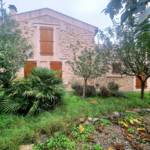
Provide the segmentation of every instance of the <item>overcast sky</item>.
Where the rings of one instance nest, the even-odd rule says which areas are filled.
[[[99,28],[99,29],[103,29],[107,27],[112,25],[111,18],[110,20],[109,16],[102,13],[100,12],[106,7],[109,2],[109,0],[3,0],[5,4],[4,7],[4,8],[8,8],[9,4],[14,5],[17,7],[18,13],[27,12],[25,11],[30,11],[43,8],[49,8],[64,14],[82,21],[95,26]]]

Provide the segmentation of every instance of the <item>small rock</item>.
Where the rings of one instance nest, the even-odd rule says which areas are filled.
[[[145,109],[141,109],[141,111],[146,111],[150,112],[150,109],[148,108],[143,108]]]
[[[24,145],[20,146],[19,150],[32,150],[32,149],[34,146],[34,144],[30,144],[32,145]]]
[[[98,135],[99,133],[99,131],[98,133],[95,129],[94,131],[94,135]]]
[[[94,118],[93,120],[93,124],[94,123],[100,120],[99,118]]]
[[[105,119],[110,120],[110,117],[106,116],[103,116],[102,119]]]
[[[87,119],[84,123],[85,125],[89,125],[90,123]]]
[[[88,118],[88,121],[91,122],[94,120],[92,118]]]
[[[150,126],[147,126],[146,128],[149,133],[150,131]]]
[[[117,119],[118,117],[119,119],[120,115],[118,112],[114,112],[114,117],[115,115]]]
[[[80,123],[84,123],[84,118],[80,118],[79,121],[80,119]]]
[[[141,109],[133,109],[134,112],[141,112]]]
[[[47,140],[51,138],[46,134],[44,134],[40,136],[38,140],[40,142],[44,144],[46,144]],[[56,132],[54,132],[54,136],[56,133]],[[59,132],[57,132],[57,133],[58,133]]]
[[[116,118],[116,116],[114,115],[110,115],[106,116],[103,116],[102,119],[105,119],[110,120],[112,118],[110,117]]]
[[[125,114],[126,113],[120,112],[119,113],[122,118]]]
[[[135,113],[137,112],[131,111],[126,111],[126,113]]]

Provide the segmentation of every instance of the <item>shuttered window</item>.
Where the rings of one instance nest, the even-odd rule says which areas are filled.
[[[38,66],[37,65],[36,61],[27,61],[25,62],[24,73],[24,77],[28,77],[26,76],[31,73],[31,69],[34,67]]]
[[[40,55],[47,56],[53,56],[53,41],[54,43],[53,38],[53,31],[54,31],[52,27],[40,27]]]
[[[137,76],[136,79],[136,89],[141,89],[141,82]],[[142,76],[141,75],[142,79],[145,79],[146,76],[144,72]],[[147,87],[147,81],[146,79],[145,86],[145,90]]]
[[[62,71],[62,63],[61,61],[51,61],[50,64],[50,69],[54,70],[55,71]],[[59,77],[62,77],[62,72],[59,74]]]
[[[121,69],[120,71],[121,67],[121,63],[119,62],[120,63],[115,63],[113,67],[113,73],[119,74],[120,72],[121,74]]]

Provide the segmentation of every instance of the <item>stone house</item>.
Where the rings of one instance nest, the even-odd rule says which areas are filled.
[[[61,76],[62,76],[65,85],[69,88],[71,82],[75,77],[71,69],[67,63],[67,61],[71,59],[72,53],[70,48],[70,44],[75,45],[78,40],[80,43],[80,49],[89,48],[94,48],[94,42],[95,36],[98,30],[98,28],[63,14],[55,11],[51,9],[47,8],[37,10],[21,13],[17,13],[17,9],[14,5],[10,5],[9,7],[11,15],[19,22],[21,31],[23,36],[29,38],[29,39],[33,46],[33,50],[34,54],[33,58],[28,59],[29,64],[24,68],[22,68],[18,74],[20,76],[26,76],[30,72],[30,68],[38,66],[43,67],[50,68],[54,70],[61,70],[62,72]],[[98,83],[99,81],[100,86],[107,86],[108,81],[114,81],[119,84],[120,90],[127,91],[140,91],[140,86],[138,80],[134,78],[126,76],[121,76],[117,74],[113,74],[111,69],[105,76],[98,78]],[[95,81],[93,79],[89,79],[89,84],[95,84]],[[149,79],[147,82],[147,86],[145,90],[149,91],[148,90],[150,86]]]

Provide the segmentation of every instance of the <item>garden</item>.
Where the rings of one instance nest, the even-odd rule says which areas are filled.
[[[150,75],[150,70],[149,53],[150,33],[146,31],[148,27],[146,22],[139,26],[130,26],[131,20],[127,20],[123,26],[118,26],[115,21],[112,28],[107,28],[104,32],[99,29],[98,34],[103,42],[103,47],[96,46],[92,49],[80,49],[80,43],[78,40],[76,45],[70,45],[70,53],[72,53],[72,58],[67,62],[71,68],[71,70],[74,74],[73,78],[80,79],[71,83],[72,91],[68,91],[63,84],[63,79],[59,77],[60,73],[47,68],[35,67],[31,71],[26,77],[17,77],[16,75],[25,65],[25,61],[33,56],[32,50],[33,46],[26,37],[22,37],[18,22],[9,16],[6,12],[6,10],[1,8],[0,25],[0,150],[25,150],[29,149],[38,150],[121,150],[127,149],[148,150],[150,146],[150,92],[144,92],[146,82]],[[119,90],[119,85],[112,81],[104,86],[100,82],[93,85],[88,84],[88,79],[96,79],[107,74],[115,64],[116,60],[120,65],[110,72],[113,74],[118,73],[121,75],[137,77],[141,83],[141,93],[137,92],[125,92]],[[80,55],[76,54],[80,51]],[[112,38],[115,40],[112,42]]]
[[[150,107],[150,96],[148,92],[145,95],[145,100],[140,100],[140,93],[136,92],[120,92],[118,85],[114,82],[110,82],[107,87],[100,87],[98,91],[94,86],[87,85],[86,96],[85,100],[83,100],[82,95],[83,86],[76,82],[72,84],[73,91],[66,91],[61,83],[62,83],[62,79],[56,76],[59,73],[48,69],[42,68],[33,68],[32,73],[28,78],[19,79],[14,81],[12,88],[6,89],[1,88],[1,108],[2,112],[0,116],[1,121],[0,126],[0,149],[5,150],[14,150],[19,149],[21,145],[32,145],[33,149],[34,150],[63,149],[91,149],[95,150],[108,149],[118,149],[117,145],[124,149],[126,147],[135,149],[132,145],[134,143],[143,147],[149,146],[149,131],[148,133],[149,120],[147,121],[149,115],[149,111],[145,110],[141,112],[136,112],[128,111],[137,108],[146,108]],[[121,114],[117,117],[114,116],[114,112]],[[132,136],[134,136],[135,140],[131,142]],[[46,101],[50,97],[52,101]],[[141,128],[142,129],[138,132],[137,128]],[[124,142],[127,137],[127,144]],[[53,93],[53,95],[48,95],[48,93]],[[130,135],[124,136],[125,133]],[[41,85],[45,87],[41,89]],[[139,148],[136,145],[135,148]],[[143,137],[145,133],[145,137]]]

